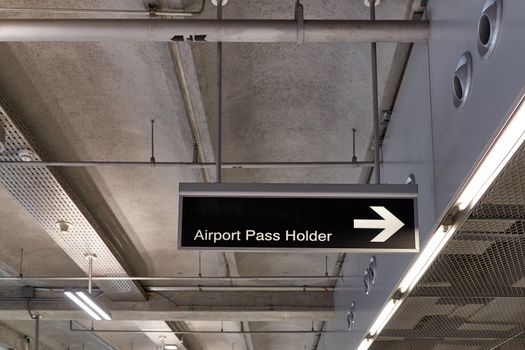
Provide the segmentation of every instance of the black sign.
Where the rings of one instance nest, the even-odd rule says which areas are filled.
[[[188,249],[233,251],[248,250],[256,251],[293,250],[301,249],[311,251],[368,251],[409,252],[418,251],[417,212],[417,187],[413,185],[276,185],[272,184],[254,185],[228,184],[180,184],[179,249]]]

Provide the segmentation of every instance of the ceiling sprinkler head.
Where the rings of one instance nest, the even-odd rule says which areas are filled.
[[[29,162],[34,160],[34,152],[28,149],[20,149],[17,153],[17,154],[21,161],[25,162]]]
[[[219,5],[218,4],[218,1],[216,0],[211,0],[212,4],[215,6]],[[224,6],[228,4],[228,0],[222,0],[222,6]]]
[[[68,222],[64,221],[58,221],[56,224],[58,228],[60,233],[69,233],[72,226],[72,224]]]
[[[370,7],[371,1],[373,0],[364,0],[364,2],[365,6]],[[375,0],[375,6],[378,6],[381,2],[381,0]]]

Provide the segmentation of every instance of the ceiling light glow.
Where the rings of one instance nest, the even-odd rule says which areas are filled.
[[[367,350],[371,345],[373,341],[372,339],[363,339],[358,348],[356,349],[359,350]]]
[[[401,304],[400,300],[391,299],[382,310],[370,329],[370,335],[373,336],[379,334]]]
[[[99,316],[83,302],[74,294],[70,291],[65,291],[65,295],[74,302],[92,317],[93,319],[97,320],[101,320],[103,319]]]
[[[91,296],[86,293],[82,291],[78,291],[77,294],[80,298],[99,315],[105,320],[111,320],[111,316],[101,308]]]
[[[109,312],[103,310],[103,309],[95,299],[84,290],[66,289],[64,292],[65,295],[74,302],[86,312],[95,320],[111,320],[111,316]]]
[[[525,96],[524,96],[484,157],[463,189],[456,204],[460,210],[472,208],[480,199],[525,141]],[[409,269],[399,285],[399,291],[403,294],[413,289],[424,274],[453,235],[457,227],[441,225],[432,236]],[[398,309],[403,299],[396,300],[391,299],[380,312],[369,331],[369,336],[373,337],[378,335]],[[361,343],[357,350],[367,350],[374,340],[366,337]]]
[[[455,227],[449,227],[446,231],[444,226],[440,226],[436,232],[433,235],[410,268],[402,280],[399,287],[402,294],[403,293],[412,290],[417,283],[435,259],[439,253],[452,236],[455,230]]]
[[[498,136],[488,152],[470,179],[459,197],[457,204],[460,210],[464,210],[476,204],[485,192],[523,143],[525,139],[525,103],[523,99],[522,100]]]
[[[175,345],[165,345],[164,348],[166,350],[176,350],[179,348]]]

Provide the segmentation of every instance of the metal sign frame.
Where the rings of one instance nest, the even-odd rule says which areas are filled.
[[[382,184],[376,185],[360,184],[356,185],[338,184],[244,184],[222,183],[179,183],[179,211],[177,249],[182,250],[237,252],[306,252],[331,253],[337,252],[346,253],[368,253],[372,252],[383,253],[414,253],[419,251],[419,234],[417,200],[418,187],[414,184],[400,185]],[[249,198],[292,198],[361,199],[414,199],[414,239],[415,249],[355,248],[264,248],[242,247],[225,248],[221,247],[182,247],[182,233],[183,199],[188,197]]]

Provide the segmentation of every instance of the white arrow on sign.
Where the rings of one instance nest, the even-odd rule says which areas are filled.
[[[405,224],[394,215],[388,210],[384,207],[380,206],[372,206],[369,207],[382,217],[382,220],[368,220],[354,219],[354,228],[363,229],[384,229],[378,235],[371,240],[371,242],[384,242],[391,237],[402,228]]]

